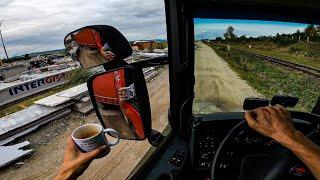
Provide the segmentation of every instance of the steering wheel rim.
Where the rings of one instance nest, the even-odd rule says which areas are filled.
[[[230,137],[232,137],[236,131],[240,128],[245,128],[249,129],[249,127],[245,120],[243,120],[240,122],[231,129],[221,142],[216,150],[216,152],[213,159],[211,167],[210,176],[211,174],[211,180],[217,180],[216,174],[217,170],[218,164],[217,164],[222,151],[226,143],[226,142],[230,141]],[[317,115],[314,115],[317,118],[313,119],[302,119],[312,124],[318,123],[318,126],[313,126],[316,128],[318,127],[319,129],[319,122],[316,122],[316,119],[319,118]],[[314,128],[311,132],[306,135],[307,137],[312,135],[314,132]],[[301,117],[297,117],[300,119],[301,119]],[[309,113],[306,114],[308,114],[310,115]],[[312,115],[314,114],[311,114]]]
[[[245,124],[246,122],[247,121],[243,120],[242,121],[233,127],[221,142],[218,148],[217,149],[215,154],[213,160],[211,168],[211,180],[217,180],[217,178],[215,177],[218,158],[221,153],[222,149],[223,148],[225,143],[229,140],[230,136],[232,136],[235,131],[241,126],[243,126],[244,122]]]

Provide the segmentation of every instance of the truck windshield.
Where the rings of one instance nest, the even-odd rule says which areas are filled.
[[[205,19],[194,19],[195,39],[195,75],[196,81],[194,89],[195,91],[195,97],[193,105],[193,114],[206,114],[216,112],[242,111],[243,100],[247,97],[262,97],[271,99],[275,95],[289,95],[299,97],[300,100],[293,110],[304,111],[310,112],[314,106],[320,95],[320,25],[267,21],[245,20]]]

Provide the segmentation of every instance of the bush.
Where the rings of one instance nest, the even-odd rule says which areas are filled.
[[[320,57],[320,53],[319,48],[320,48],[319,43],[310,42],[308,43],[299,43],[289,46],[288,51],[289,53],[297,55],[302,55],[307,57],[311,57],[315,58]]]
[[[283,38],[279,39],[275,39],[273,42],[278,45],[281,46],[286,46],[297,43],[297,40],[293,39],[295,40],[293,40],[289,38]]]
[[[214,48],[219,56],[225,59],[232,69],[238,73],[240,77],[248,82],[250,86],[266,97],[269,98],[276,94],[284,94],[296,96],[300,98],[298,105],[293,109],[300,111],[310,112],[312,109],[319,95],[319,90],[320,81],[316,77],[293,70],[289,68],[282,67],[274,64],[263,61],[261,59],[246,55],[243,55],[234,51],[228,53],[220,51],[218,48]]]
[[[155,43],[154,49],[163,49],[167,48],[167,42],[156,42],[156,45]]]
[[[89,77],[93,75],[93,73],[88,70],[82,68],[78,68],[76,69],[75,69],[70,72],[69,72],[68,76],[69,84],[76,85],[83,83],[85,83],[89,78]]]
[[[228,51],[226,46],[220,46],[219,49],[220,51],[227,52]]]
[[[300,51],[299,48],[295,47],[290,47],[289,50],[290,53],[292,53],[296,54],[298,50],[299,51]]]

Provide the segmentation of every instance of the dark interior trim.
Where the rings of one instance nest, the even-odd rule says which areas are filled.
[[[288,2],[287,4],[283,3],[279,4],[271,3],[263,3],[256,1],[234,1],[230,2],[220,1],[203,1],[198,2],[194,1],[188,4],[188,13],[192,14],[192,16],[199,18],[206,18],[229,19],[237,19],[260,20],[279,21],[288,22],[292,22],[314,24],[320,24],[320,9],[318,1],[314,1],[314,6],[309,4],[308,7],[304,6],[295,6]],[[301,3],[302,5],[305,3]]]

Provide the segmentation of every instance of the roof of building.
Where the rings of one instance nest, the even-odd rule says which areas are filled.
[[[138,40],[140,41],[136,41],[132,44],[134,45],[138,43],[143,43],[154,42],[156,41],[150,40]]]

